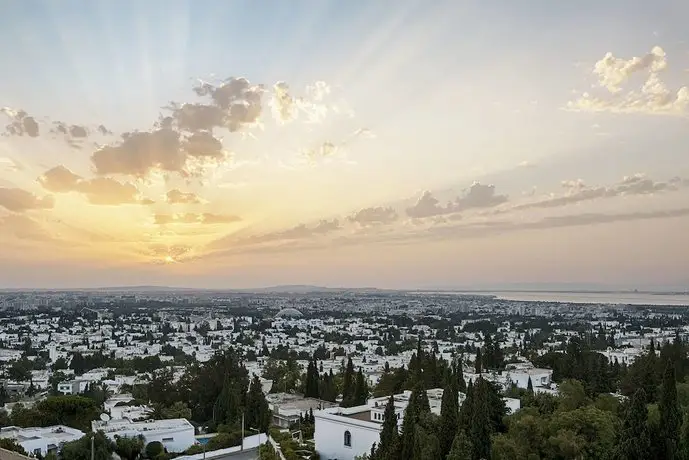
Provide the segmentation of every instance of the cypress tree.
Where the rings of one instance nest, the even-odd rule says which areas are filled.
[[[354,368],[353,363],[351,357],[349,357],[345,369],[344,373],[343,386],[343,397],[342,401],[341,406],[346,407],[351,407],[353,399],[355,387],[354,374]]]
[[[369,394],[369,390],[368,385],[364,376],[361,367],[357,373],[355,381],[355,385],[353,397],[352,402],[352,406],[354,406],[366,404]]]
[[[308,364],[306,376],[304,396],[310,398],[319,398],[319,379],[317,367],[316,363],[312,360]]]
[[[647,418],[646,397],[645,392],[642,387],[634,393],[626,410],[624,416],[623,426],[618,443],[616,458],[620,460],[644,460],[652,457],[651,452],[651,445],[649,432],[647,424]]]
[[[486,458],[490,458],[491,437],[493,430],[493,422],[491,419],[490,397],[487,382],[483,379],[479,377],[474,388],[473,400],[471,409],[470,428],[468,432],[473,444],[473,457],[479,459]]]
[[[530,376],[528,378],[527,387],[527,391],[531,394],[533,395],[534,392],[533,387],[532,380]]]
[[[663,458],[670,460],[674,460],[677,454],[680,430],[682,423],[682,416],[679,407],[676,386],[675,370],[672,361],[668,360],[663,379],[659,404],[661,437],[664,441],[663,450],[664,454]]]
[[[476,352],[476,356],[474,366],[475,364],[475,372],[476,374],[480,374],[482,369],[482,355],[481,348],[478,348]]]
[[[380,435],[380,440],[372,458],[375,460],[394,460],[398,457],[399,443],[399,436],[397,422],[397,416],[395,410],[394,398],[391,394],[387,402],[384,414],[384,418]]]
[[[427,395],[422,383],[418,382],[412,391],[407,407],[405,411],[400,442],[400,460],[412,460],[414,455],[415,437],[415,429],[422,415],[431,411],[430,410]]]
[[[439,439],[440,443],[440,450],[441,458],[445,458],[450,450],[455,436],[458,430],[459,420],[458,396],[455,385],[453,385],[448,381],[444,390],[441,404],[440,425]]]
[[[466,393],[466,382],[463,375],[463,361],[460,356],[456,361],[454,368],[454,372],[457,385],[457,389],[459,392]]]

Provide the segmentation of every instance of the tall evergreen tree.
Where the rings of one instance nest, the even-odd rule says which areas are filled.
[[[384,414],[384,418],[380,435],[380,440],[372,456],[372,460],[397,460],[399,453],[399,436],[397,422],[397,416],[395,410],[395,403],[394,398],[391,394],[387,402]]]
[[[355,389],[355,373],[353,363],[351,357],[349,357],[344,371],[343,384],[343,397],[342,401],[341,406],[346,407],[351,407],[353,402],[353,398]]]
[[[307,370],[305,382],[305,389],[304,396],[312,398],[319,398],[319,376],[317,366],[315,360],[311,360],[308,365]]]
[[[450,450],[455,436],[458,430],[459,420],[458,393],[455,386],[449,380],[444,389],[441,405],[440,424],[439,438],[440,444],[440,450],[441,458],[445,458]]]
[[[663,379],[659,404],[661,437],[664,441],[663,453],[664,453],[663,459],[673,460],[677,457],[678,445],[680,433],[680,428],[682,424],[682,417],[678,402],[676,383],[675,369],[672,361],[668,360]]]
[[[476,352],[476,356],[474,364],[475,368],[475,372],[476,374],[480,374],[482,370],[483,363],[482,362],[482,355],[481,348],[478,348]]]
[[[369,396],[369,390],[368,385],[365,376],[364,377],[361,367],[356,374],[354,394],[353,397],[352,406],[356,406],[366,404]]]
[[[414,460],[414,449],[416,442],[415,429],[423,415],[430,412],[429,404],[425,388],[421,382],[418,382],[412,391],[407,407],[405,411],[400,442],[400,460]]]
[[[647,422],[646,396],[642,387],[632,397],[624,415],[623,426],[618,442],[616,454],[616,459],[621,460],[643,460],[651,458],[651,442]]]

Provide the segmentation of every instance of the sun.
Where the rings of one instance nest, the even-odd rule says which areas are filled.
[[[176,263],[176,260],[171,256],[169,255],[164,258],[164,262],[167,264],[171,264]]]

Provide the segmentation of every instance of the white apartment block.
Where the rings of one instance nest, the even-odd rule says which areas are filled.
[[[92,421],[92,431],[102,430],[109,438],[114,440],[115,436],[124,437],[135,437],[141,435],[144,437],[146,444],[156,441],[160,441],[168,452],[181,452],[195,444],[195,433],[193,425],[187,420],[183,419],[153,420],[148,420],[139,422],[135,422],[128,419],[112,420],[107,422],[97,421]]]
[[[48,427],[38,427],[24,428],[11,426],[0,428],[0,438],[13,438],[23,447],[25,451],[31,455],[40,455],[44,456],[49,452],[53,452],[57,453],[65,443],[77,440],[84,436],[83,431],[60,425]]]

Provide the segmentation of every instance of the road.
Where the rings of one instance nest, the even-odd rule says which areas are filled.
[[[215,457],[206,457],[210,460],[254,460],[258,459],[258,450],[256,449],[246,451],[228,454],[223,456]]]

